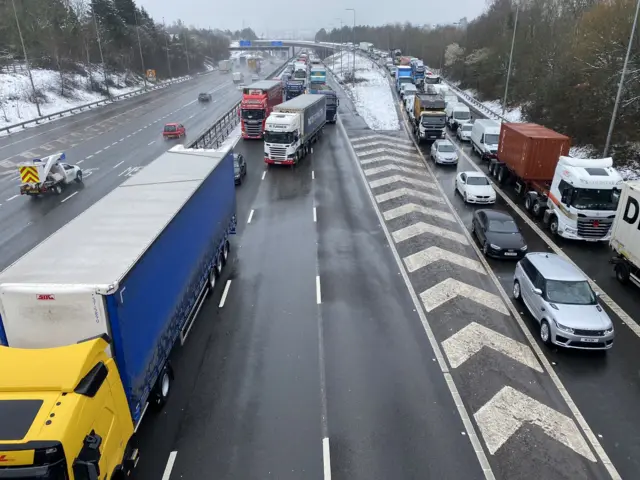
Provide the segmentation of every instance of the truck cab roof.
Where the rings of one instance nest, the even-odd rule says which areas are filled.
[[[558,164],[557,171],[561,171],[562,178],[568,183],[574,187],[579,188],[592,188],[605,187],[612,188],[622,183],[623,179],[619,172],[613,166],[613,161],[611,157],[598,159],[581,159],[570,157],[560,156]]]

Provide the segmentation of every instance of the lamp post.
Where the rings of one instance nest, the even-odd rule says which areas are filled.
[[[517,27],[519,11],[519,1],[516,4],[516,13],[513,33],[510,53],[509,60],[507,76],[505,84],[505,90],[502,105],[502,117],[504,117],[506,109],[507,96],[512,64],[513,53],[515,42]]]
[[[163,31],[165,38],[165,42],[167,57],[167,64],[170,78],[173,78],[172,75],[170,59],[169,51],[168,38],[168,34],[166,30],[166,26],[164,16],[163,18]]]
[[[108,95],[110,98],[110,94],[108,82],[108,78],[106,66],[104,60],[103,52],[101,44],[101,39],[98,27],[97,20],[95,12],[95,6],[93,0],[91,0],[92,13],[96,34],[101,60],[105,82],[105,87]]]
[[[624,80],[627,70],[628,62],[635,32],[637,26],[638,16],[640,9],[640,0],[637,1],[636,10],[628,44],[627,50],[619,84],[613,111],[606,139],[606,141],[603,153],[603,157],[607,157],[609,150],[618,110],[621,97]]]
[[[345,10],[354,12],[353,13],[353,64],[353,74],[355,77],[355,47],[356,49],[355,40],[355,36],[356,16],[356,10],[352,8],[346,8]]]
[[[20,24],[18,19],[17,12],[14,0],[12,0],[13,9],[19,35],[21,42],[26,65],[29,77],[33,92],[34,98],[36,105],[39,118],[42,116],[38,99],[32,75],[28,59],[27,53],[22,34]]]
[[[147,87],[147,78],[146,71],[144,63],[143,55],[141,46],[141,42],[139,32],[139,26],[137,18],[136,10],[134,8],[134,18],[136,25],[136,31],[139,49],[139,51],[144,82],[145,90]]]
[[[340,47],[339,51],[341,56],[340,59],[341,73],[343,69],[343,56],[342,52],[343,46],[343,23],[342,19],[336,17],[335,20],[338,20],[340,23]]]

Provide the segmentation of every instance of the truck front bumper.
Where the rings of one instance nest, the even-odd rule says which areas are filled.
[[[294,162],[295,163],[293,159],[272,159],[266,156],[264,158],[265,163],[269,164],[286,165],[294,165]]]

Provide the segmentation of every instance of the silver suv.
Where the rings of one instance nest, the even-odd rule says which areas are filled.
[[[609,317],[598,302],[597,295],[591,288],[585,275],[576,267],[558,255],[547,253],[529,253],[517,264],[514,275],[513,295],[516,300],[522,300],[531,314],[540,324],[540,337],[543,342],[569,348],[597,350],[611,349],[614,339],[614,327]]]

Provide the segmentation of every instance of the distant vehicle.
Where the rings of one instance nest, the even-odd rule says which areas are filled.
[[[177,123],[168,123],[164,126],[163,135],[164,139],[176,138],[180,138],[186,135],[186,131],[185,127],[181,124]]]
[[[244,76],[242,72],[234,72],[233,71],[232,78],[234,84],[239,84],[244,83]]]
[[[389,68],[389,72],[392,78],[396,76],[397,68],[396,66],[393,66]]]
[[[455,189],[463,198],[465,203],[486,204],[493,204],[496,200],[496,193],[488,179],[483,173],[472,171],[458,173],[455,180]]]
[[[77,166],[68,164],[63,161],[66,159],[65,153],[59,153],[49,156],[20,163],[18,167],[21,182],[20,189],[20,194],[37,197],[43,194],[52,193],[60,195],[65,187],[75,182],[82,183],[83,175],[82,170]]]
[[[471,115],[469,107],[462,103],[454,103],[446,105],[445,109],[446,115],[446,121],[448,126],[455,131],[461,125],[465,123],[469,123],[471,120]]]
[[[430,154],[431,159],[437,164],[441,164],[456,165],[458,162],[458,156],[455,147],[451,141],[444,139],[434,141],[431,147]]]
[[[403,100],[406,95],[410,95],[412,96],[416,94],[418,92],[418,88],[414,84],[408,83],[406,83],[401,85],[400,96]]]
[[[456,133],[456,137],[462,142],[466,141],[470,141],[470,138],[473,127],[473,123],[466,123],[457,129]]]
[[[255,74],[252,74],[251,79],[252,82],[256,82],[260,80],[260,79],[259,75]]]
[[[590,350],[607,350],[613,346],[615,333],[613,323],[598,301],[598,295],[593,291],[585,274],[570,262],[554,253],[528,253],[517,265],[514,273],[513,294],[514,299],[522,301],[533,317],[540,325],[540,339],[547,345],[555,345],[568,348]]]
[[[235,153],[233,154],[234,168],[234,176],[236,185],[241,185],[243,180],[246,175],[247,171],[246,163],[244,158],[242,154]]]
[[[219,69],[221,73],[229,73],[231,69],[232,65],[231,61],[229,60],[221,60],[219,63]]]
[[[201,102],[208,102],[212,101],[212,95],[208,93],[200,93],[198,96],[198,101]]]
[[[521,259],[526,254],[528,247],[518,227],[513,218],[507,213],[494,210],[479,209],[475,211],[472,222],[471,229],[471,233],[475,235],[482,248],[484,255],[497,258],[510,259]]]

